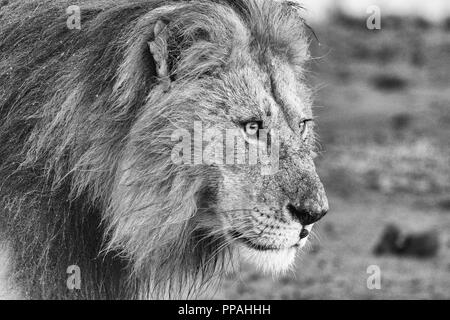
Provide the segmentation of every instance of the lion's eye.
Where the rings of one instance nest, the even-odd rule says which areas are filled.
[[[258,136],[258,132],[262,127],[262,123],[258,121],[251,121],[244,124],[244,130],[246,134],[250,137],[256,137]]]
[[[314,121],[311,119],[303,119],[300,123],[299,125],[300,129],[301,139],[304,140],[305,140],[308,134],[309,128],[309,122]]]

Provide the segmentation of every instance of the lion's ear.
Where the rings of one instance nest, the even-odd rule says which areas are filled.
[[[154,33],[153,41],[149,41],[148,44],[149,50],[153,57],[155,63],[157,75],[161,82],[170,85],[169,71],[168,40],[169,34],[167,26],[163,21],[159,20],[154,26]]]

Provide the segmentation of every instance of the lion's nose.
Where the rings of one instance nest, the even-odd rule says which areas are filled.
[[[316,222],[322,218],[328,211],[328,204],[322,205],[315,204],[313,203],[307,202],[296,206],[290,203],[286,206],[288,210],[293,217],[293,218],[298,220],[303,226],[312,224]]]

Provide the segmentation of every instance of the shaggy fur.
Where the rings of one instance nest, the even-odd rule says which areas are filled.
[[[211,212],[218,200],[218,186],[223,176],[214,166],[176,166],[169,159],[174,144],[169,137],[176,128],[191,128],[194,120],[221,125],[221,111],[214,111],[231,100],[226,85],[220,91],[211,84],[228,66],[233,57],[245,52],[264,70],[268,63],[266,53],[283,60],[299,75],[307,56],[307,45],[297,7],[287,3],[267,1],[120,1],[77,1],[81,8],[82,30],[68,30],[66,9],[73,1],[53,0],[30,1],[14,0],[0,10],[0,236],[11,245],[13,256],[13,278],[25,298],[98,298],[107,299],[193,296],[213,278],[224,273],[233,252],[227,248],[224,235],[212,232],[208,227],[218,223]],[[169,29],[169,66],[171,85],[169,92],[162,89],[156,76],[155,63],[146,45],[153,37],[153,26],[158,19],[166,22]],[[66,268],[76,264],[81,268],[82,290],[68,290]],[[308,90],[302,87],[305,104],[309,101]],[[235,99],[245,96],[233,91]]]

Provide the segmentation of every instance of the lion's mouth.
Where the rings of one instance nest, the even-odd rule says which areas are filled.
[[[248,247],[255,250],[262,251],[277,251],[281,250],[294,248],[298,248],[301,244],[297,243],[289,247],[280,247],[256,243],[252,240],[249,238],[244,236],[241,232],[234,230],[229,232],[230,236],[235,240],[246,245]]]

